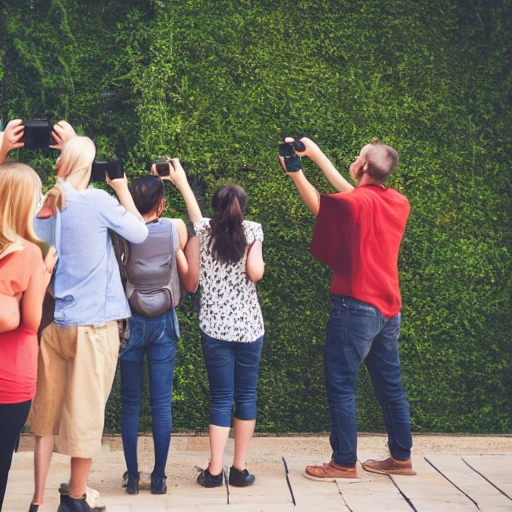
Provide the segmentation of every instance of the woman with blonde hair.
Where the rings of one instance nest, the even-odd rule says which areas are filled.
[[[109,232],[113,230],[132,243],[142,243],[148,235],[148,230],[134,204],[129,191],[126,177],[107,181],[117,194],[118,200],[101,189],[88,188],[96,150],[93,142],[87,137],[77,136],[68,124],[61,122],[54,127],[57,137],[57,148],[63,150],[56,163],[57,187],[50,192],[47,207],[54,210],[57,217],[59,262],[53,284],[55,299],[54,321],[42,331],[40,349],[37,392],[28,422],[36,437],[35,460],[35,492],[30,511],[35,511],[44,498],[44,490],[55,439],[58,451],[71,456],[71,475],[68,494],[61,494],[59,512],[87,512],[91,509],[86,499],[87,481],[93,457],[101,448],[105,408],[114,378],[119,348],[118,320],[128,318],[130,314]]]
[[[35,234],[32,223],[37,204],[41,194],[41,179],[28,165],[16,162],[0,164],[0,314],[2,329],[0,336],[0,511],[3,503],[8,476],[17,437],[26,420],[36,389],[38,344],[37,331],[41,320],[43,299],[56,259],[55,248],[50,249],[44,263],[41,249],[42,243]]]

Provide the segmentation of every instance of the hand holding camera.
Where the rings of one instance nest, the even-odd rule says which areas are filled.
[[[10,151],[24,146],[23,138],[24,128],[23,123],[21,119],[17,119],[9,121],[1,135],[0,142],[0,163],[3,163]]]
[[[279,145],[279,160],[282,167],[287,173],[296,172],[302,169],[301,160],[301,156],[297,153],[303,153],[306,151],[306,147],[302,140],[296,140],[290,137],[285,137],[284,142]]]
[[[107,171],[105,177],[105,181],[116,193],[119,199],[120,194],[124,191],[128,191],[128,180],[123,169],[122,175],[119,175],[119,168],[117,166],[116,175],[112,176]]]
[[[92,165],[92,169],[90,181],[93,182],[99,182],[106,183],[112,186],[109,181],[119,179],[125,177],[123,161],[119,159],[118,160],[106,162],[107,161],[94,161]]]
[[[179,189],[183,184],[188,182],[185,172],[178,158],[172,158],[166,156],[164,161],[153,163],[150,173],[159,176],[163,180],[169,181]]]
[[[51,137],[53,138],[54,144],[50,145],[51,148],[61,151],[65,142],[72,137],[76,136],[76,132],[70,124],[63,120],[61,120],[53,126],[53,130],[51,133]]]
[[[152,174],[157,175],[163,179],[164,177],[168,177],[170,173],[171,159],[169,156],[165,155],[162,161],[155,162],[152,166]]]

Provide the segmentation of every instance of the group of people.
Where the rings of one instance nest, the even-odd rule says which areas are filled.
[[[258,373],[265,327],[255,285],[264,275],[262,225],[243,218],[248,196],[238,185],[221,186],[212,197],[212,218],[204,218],[178,158],[168,161],[169,172],[159,176],[155,167],[129,185],[126,177],[106,180],[118,198],[89,185],[96,149],[90,138],[77,135],[71,126],[62,120],[53,127],[54,148],[61,152],[56,162],[56,185],[42,197],[40,179],[30,167],[18,162],[3,163],[11,150],[23,146],[23,123],[11,120],[0,137],[0,511],[17,436],[26,422],[35,436],[35,490],[29,512],[36,512],[43,499],[53,448],[71,457],[70,481],[62,487],[58,512],[79,512],[102,509],[94,503],[95,491],[86,487],[93,457],[100,449],[105,409],[119,358],[121,379],[121,428],[126,467],[123,483],[128,494],[138,494],[140,475],[137,458],[137,443],[144,361],[147,357],[155,461],[151,479],[152,494],[167,493],[165,470],[172,432],[171,397],[179,326],[176,311],[183,289],[192,293],[200,286],[199,328],[209,384],[209,416],[210,462],[196,480],[203,487],[223,486],[223,455],[231,426],[234,431],[234,453],[228,484],[245,488],[256,480],[246,467],[248,448],[255,429]],[[332,460],[327,465],[306,467],[305,476],[317,480],[357,479],[357,431],[355,415],[355,382],[361,362],[365,362],[384,416],[391,456],[387,460],[362,463],[365,470],[387,473],[412,474],[409,408],[401,380],[397,345],[401,308],[397,264],[398,252],[409,210],[407,198],[384,184],[399,160],[396,151],[383,144],[366,145],[349,169],[357,187],[345,180],[315,143],[305,137],[295,153],[316,163],[339,193],[328,195],[318,193],[301,170],[287,171],[283,157],[278,158],[317,220],[311,248],[313,255],[333,269],[332,302],[325,352],[325,379],[331,419]],[[195,235],[189,238],[184,220],[164,218],[166,179],[182,194]],[[125,287],[111,240],[113,231],[129,242]],[[128,319],[124,342],[120,345],[118,321]]]

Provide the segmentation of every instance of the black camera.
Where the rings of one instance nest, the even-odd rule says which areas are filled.
[[[172,165],[170,156],[164,156],[163,160],[155,162],[155,168],[157,173],[159,177],[165,176],[169,176],[170,174],[170,170],[169,166]]]
[[[301,141],[295,140],[293,142],[287,143],[286,142],[279,145],[279,156],[284,158],[285,167],[287,172],[298,172],[301,168],[301,157],[296,154],[294,150],[301,152],[305,151],[306,147]]]
[[[106,174],[111,180],[124,177],[124,166],[122,160],[118,159],[118,160],[108,162],[98,161],[95,160],[92,165],[91,182],[106,182]]]
[[[55,143],[51,135],[52,129],[47,120],[31,120],[23,123],[24,128],[24,132],[22,140],[24,143],[24,148],[30,150],[47,149],[51,145]]]

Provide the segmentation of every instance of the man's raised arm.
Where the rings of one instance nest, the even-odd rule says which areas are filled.
[[[295,184],[305,204],[311,211],[315,217],[317,216],[320,208],[320,192],[308,181],[303,172],[302,169],[292,172],[287,172],[285,162],[283,156],[279,156],[279,161],[282,168]]]
[[[321,170],[327,179],[338,192],[345,192],[353,190],[354,186],[349,183],[337,170],[332,163],[322,151],[317,144],[308,138],[305,137],[300,139],[306,148],[303,152],[295,151],[299,156],[306,156],[312,160]]]

